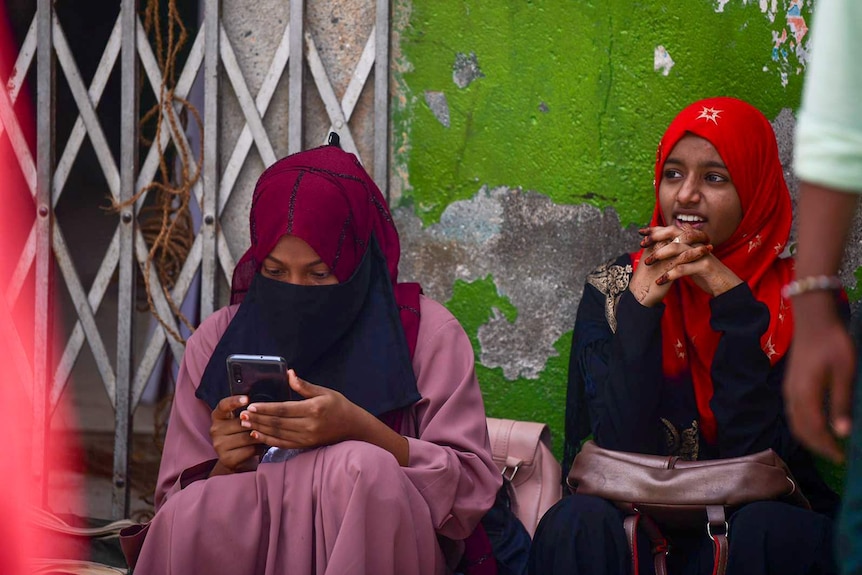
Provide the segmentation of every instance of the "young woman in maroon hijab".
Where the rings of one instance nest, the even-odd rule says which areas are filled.
[[[474,373],[473,350],[460,324],[445,308],[420,294],[419,285],[398,283],[399,238],[383,196],[353,155],[329,145],[282,159],[264,172],[255,188],[250,215],[251,246],[234,270],[231,304],[204,321],[188,342],[180,371],[159,477],[154,520],[125,537],[124,546],[137,575],[215,573],[235,575],[280,574],[441,574],[451,572],[468,537],[494,501],[502,480],[491,459],[483,403]],[[225,358],[235,353],[282,355],[288,362],[290,387],[302,400],[264,403],[230,395]]]
[[[780,289],[793,278],[793,260],[783,257],[791,228],[791,204],[771,125],[757,109],[737,99],[722,97],[699,101],[685,108],[671,123],[658,147],[655,169],[656,206],[650,226],[641,230],[641,249],[602,266],[588,276],[575,324],[569,373],[564,468],[567,472],[582,440],[591,434],[598,444],[609,449],[701,459],[733,457],[773,448],[788,464],[816,511],[810,511],[777,502],[756,502],[737,511],[730,520],[728,573],[833,573],[830,518],[838,498],[819,477],[811,456],[792,439],[784,414],[781,390],[786,354],[791,342],[793,317]],[[532,574],[577,573],[625,574],[633,572],[621,513],[604,499],[572,494],[549,511],[538,528],[531,555]],[[667,566],[672,573],[713,573],[713,545],[705,532],[672,534]],[[639,540],[640,572],[654,568],[646,533]]]

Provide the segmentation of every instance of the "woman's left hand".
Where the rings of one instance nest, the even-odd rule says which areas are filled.
[[[668,242],[666,245],[656,250],[651,257],[643,262],[647,265],[655,265],[661,262],[665,267],[665,273],[656,280],[656,284],[663,285],[686,276],[691,278],[698,287],[713,297],[720,295],[742,283],[741,279],[712,253],[712,246],[708,244],[709,240],[704,233],[688,226],[681,230],[673,226],[652,228],[645,239],[646,243]]]
[[[298,377],[293,370],[288,370],[288,380],[290,387],[306,399],[298,401],[253,403],[240,414],[241,425],[251,430],[253,438],[270,446],[282,448],[308,448],[331,444],[346,440],[359,438],[366,412],[337,391],[310,383]]]

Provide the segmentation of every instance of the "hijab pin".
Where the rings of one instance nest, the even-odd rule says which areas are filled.
[[[328,137],[328,145],[333,146],[335,146],[341,149],[340,140],[340,138],[338,134],[334,132],[330,132],[329,136]]]

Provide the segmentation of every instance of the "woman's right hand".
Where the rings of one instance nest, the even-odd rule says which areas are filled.
[[[210,434],[214,448],[218,456],[218,462],[209,476],[252,471],[257,468],[260,442],[252,438],[248,430],[242,427],[240,419],[234,415],[234,411],[249,404],[248,396],[238,395],[223,398],[212,412],[212,424],[210,430]]]

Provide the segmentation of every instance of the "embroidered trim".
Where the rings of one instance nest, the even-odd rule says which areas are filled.
[[[300,171],[295,182],[289,201],[288,224],[286,233],[288,234],[292,233],[294,221],[294,210],[298,191],[305,172],[304,171]]]
[[[416,315],[416,316],[420,316],[420,314],[419,310],[411,306],[403,305],[399,305],[398,308],[400,310],[405,310],[410,312]]]
[[[345,221],[342,226],[341,232],[337,244],[336,253],[334,259],[332,267],[332,271],[334,272],[339,262],[342,250],[343,244],[352,221],[352,212]]]
[[[617,328],[616,309],[620,296],[628,287],[633,271],[632,266],[628,264],[624,266],[618,265],[608,262],[596,269],[587,276],[587,283],[593,286],[605,296],[605,315],[611,331],[615,333]]]

